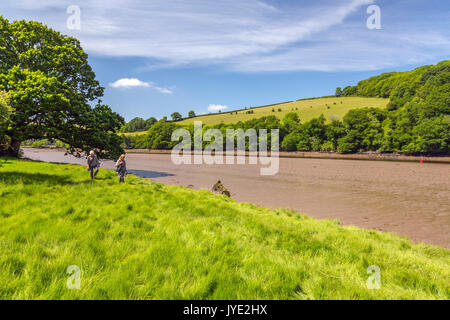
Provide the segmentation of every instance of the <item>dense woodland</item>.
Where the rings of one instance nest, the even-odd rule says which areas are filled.
[[[393,152],[412,154],[450,154],[450,59],[434,65],[424,66],[411,71],[386,73],[361,81],[355,86],[335,90],[337,96],[357,96],[390,98],[390,102],[385,109],[369,107],[351,110],[340,120],[336,119],[328,120],[323,116],[304,122],[294,113],[289,113],[281,120],[274,116],[269,116],[231,124],[221,124],[208,127],[204,125],[204,130],[211,128],[220,129],[225,138],[226,129],[280,129],[281,149],[285,151],[332,151],[353,153],[362,151]],[[124,147],[131,148],[170,149],[179,142],[171,142],[172,132],[180,126],[164,119],[154,123],[146,134],[135,136],[124,136]],[[190,131],[193,137],[193,125],[183,127]]]

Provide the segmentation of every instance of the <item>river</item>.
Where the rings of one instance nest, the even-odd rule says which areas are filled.
[[[288,207],[319,219],[327,218],[340,220],[343,225],[354,225],[359,227],[392,232],[406,236],[416,242],[424,242],[450,248],[450,164],[409,162],[292,158],[280,158],[280,168],[278,174],[271,176],[261,176],[259,165],[175,165],[168,154],[140,154],[128,153],[127,158],[127,166],[130,172],[138,176],[167,184],[181,185],[195,189],[210,189],[218,179],[231,191],[231,196],[238,201],[244,201],[267,207]],[[49,150],[25,149],[23,154],[30,159],[52,162],[84,164],[86,160],[64,155],[63,151]],[[113,169],[114,163],[110,161],[103,161],[101,167]]]

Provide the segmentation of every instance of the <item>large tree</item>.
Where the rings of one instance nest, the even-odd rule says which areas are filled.
[[[8,92],[10,103],[14,111],[11,116],[11,124],[5,133],[12,139],[7,154],[17,156],[22,142],[31,139],[39,139],[60,140],[69,145],[68,152],[78,155],[94,148],[101,158],[115,158],[122,152],[121,139],[116,133],[124,122],[123,118],[101,102],[104,89],[95,78],[95,74],[89,64],[87,55],[83,50],[78,40],[55,31],[40,23],[31,21],[9,21],[0,16],[0,90]]]
[[[180,113],[176,112],[175,112],[171,114],[171,116],[174,121],[178,121],[182,119],[182,115]]]

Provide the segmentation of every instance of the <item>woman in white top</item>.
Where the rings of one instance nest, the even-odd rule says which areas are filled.
[[[124,177],[127,173],[126,163],[124,154],[122,154],[116,163],[116,171],[119,177],[119,182],[122,183],[124,182]]]

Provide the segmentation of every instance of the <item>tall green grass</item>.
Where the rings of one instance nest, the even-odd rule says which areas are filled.
[[[450,255],[448,250],[423,244],[414,245],[408,240],[392,234],[341,226],[336,221],[316,220],[289,210],[270,210],[212,194],[206,191],[196,191],[181,187],[164,185],[132,176],[127,177],[125,184],[118,184],[114,172],[101,169],[98,180],[91,182],[84,167],[72,165],[61,165],[9,159],[0,161],[0,283],[0,298],[5,299],[417,299],[449,299]],[[71,265],[77,265],[82,269],[81,290],[69,290],[66,286],[68,275],[65,270]],[[367,267],[375,264],[381,268],[381,290],[370,290],[366,287]]]

